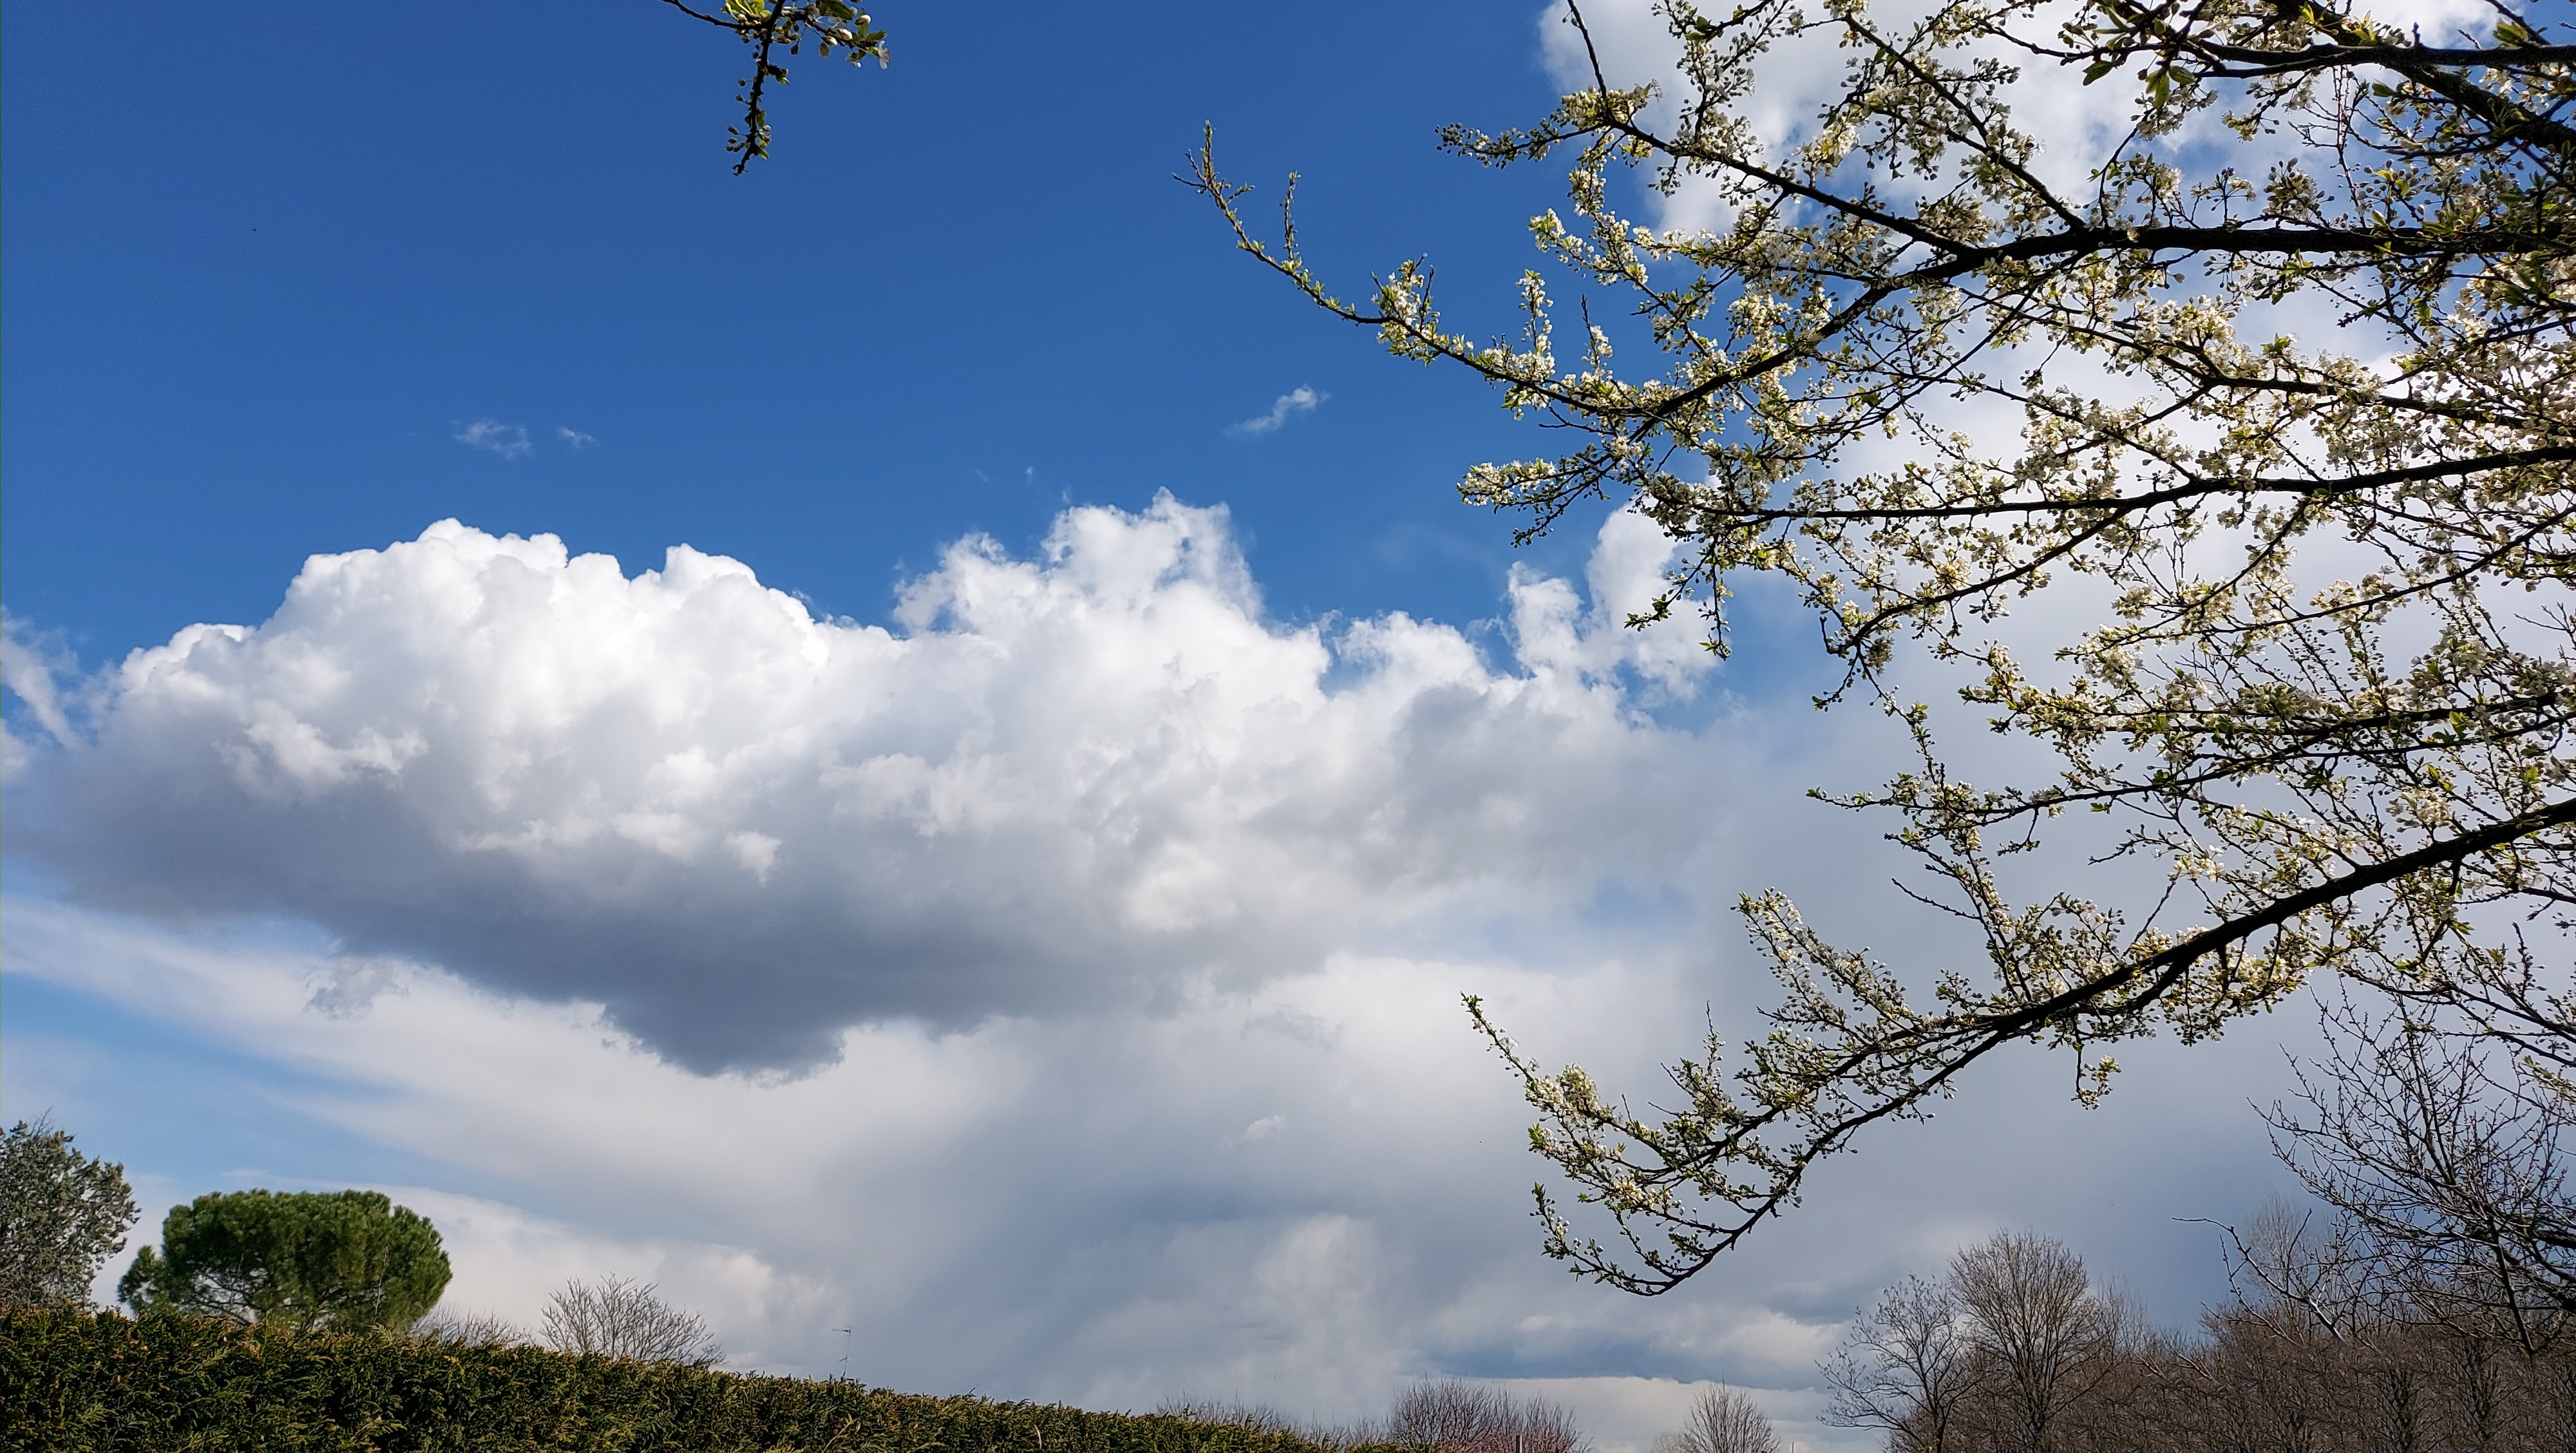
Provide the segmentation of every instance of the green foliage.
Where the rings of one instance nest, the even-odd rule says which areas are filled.
[[[18,1121],[0,1141],[0,1306],[56,1301],[86,1302],[90,1283],[104,1260],[125,1245],[124,1233],[138,1216],[120,1164],[91,1159],[72,1149],[72,1136],[40,1117],[36,1122]]]
[[[161,1251],[144,1250],[120,1284],[120,1297],[139,1310],[171,1309],[291,1328],[406,1327],[434,1305],[452,1275],[438,1235],[428,1221],[377,1192],[285,1193],[254,1191],[209,1194],[171,1210],[165,1221]]]
[[[64,1309],[25,1309],[0,1316],[0,1426],[23,1453],[87,1453],[115,1449],[262,1449],[274,1453],[403,1453],[417,1449],[604,1450],[866,1450],[883,1453],[1324,1453],[1289,1435],[1160,1416],[1129,1416],[959,1397],[908,1396],[852,1383],[764,1377],[514,1347],[419,1341],[384,1332],[302,1332],[166,1313],[131,1318]]]

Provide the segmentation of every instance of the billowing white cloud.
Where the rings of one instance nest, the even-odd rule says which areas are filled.
[[[404,545],[312,558],[262,626],[197,625],[80,685],[81,722],[51,706],[61,689],[21,655],[44,741],[13,745],[12,842],[82,899],[178,920],[266,912],[323,926],[353,955],[415,957],[515,995],[594,1002],[656,1049],[694,1067],[809,1064],[830,1054],[844,1025],[904,1015],[957,1026],[987,1015],[1151,1001],[1197,982],[1254,983],[1444,916],[1532,920],[1585,902],[1606,885],[1653,894],[1701,836],[1721,785],[1710,741],[1644,719],[1634,692],[1685,693],[1705,663],[1687,619],[1641,633],[1620,623],[1653,589],[1668,547],[1641,518],[1614,515],[1593,564],[1591,604],[1561,581],[1515,576],[1505,665],[1456,629],[1395,615],[1328,629],[1268,622],[1222,513],[1163,499],[1141,514],[1081,507],[1063,515],[1036,560],[969,539],[903,591],[894,629],[817,618],[736,561],[675,547],[661,570],[625,576],[614,559],[444,521]]]

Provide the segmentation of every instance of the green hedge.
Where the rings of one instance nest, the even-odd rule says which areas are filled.
[[[843,1382],[811,1381],[582,1357],[523,1347],[475,1347],[414,1341],[381,1332],[291,1334],[164,1312],[140,1318],[62,1308],[0,1313],[0,1443],[21,1453],[130,1450],[259,1450],[263,1453],[408,1453],[412,1450],[706,1450],[710,1453],[822,1453],[1322,1453],[1296,1437],[1163,1417],[1094,1413],[1066,1407],[906,1395]]]

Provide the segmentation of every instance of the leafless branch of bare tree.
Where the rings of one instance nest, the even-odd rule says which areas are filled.
[[[1450,1379],[1419,1384],[1398,1399],[1379,1435],[1381,1441],[1446,1453],[1589,1453],[1589,1445],[1564,1407],[1542,1399],[1517,1400],[1501,1389]]]
[[[526,1345],[533,1340],[526,1331],[505,1318],[489,1313],[466,1313],[440,1309],[431,1313],[412,1325],[411,1333],[416,1339],[466,1346],[493,1346]]]
[[[1833,1426],[1880,1429],[1887,1435],[1892,1453],[1949,1453],[1962,1402],[1977,1384],[1978,1372],[1959,1300],[1946,1286],[1910,1276],[1884,1293],[1824,1364],[1823,1373],[1831,1394],[1825,1418]]]
[[[1681,1429],[1655,1440],[1655,1453],[1780,1453],[1781,1443],[1775,1428],[1749,1395],[1740,1390],[1723,1386],[1704,1389],[1695,1401]]]
[[[2524,1030],[2552,1041],[2536,1048],[2498,1037],[2482,1025],[2460,1026],[2413,1005],[2371,1016],[2346,1001],[2326,1009],[2327,1052],[2300,1070],[2299,1104],[2271,1110],[2277,1152],[2336,1218],[2325,1231],[2246,1263],[2258,1280],[2311,1310],[2329,1330],[2354,1315],[2331,1310],[2335,1298],[2379,1316],[2454,1324],[2480,1338],[2500,1338],[2534,1354],[2576,1341],[2576,1196],[2568,1182],[2571,1132],[2576,1132],[2576,1098],[2559,1067],[2576,1039],[2565,1022]]]
[[[563,1352],[619,1359],[702,1367],[714,1365],[725,1356],[698,1315],[677,1309],[660,1300],[653,1285],[611,1275],[594,1282],[574,1279],[553,1295],[543,1316],[542,1337],[547,1345]]]

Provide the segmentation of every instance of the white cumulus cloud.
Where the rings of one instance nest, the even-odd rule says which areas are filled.
[[[1444,916],[1522,921],[1580,906],[1607,884],[1653,893],[1700,834],[1719,786],[1709,741],[1641,718],[1632,691],[1685,689],[1701,664],[1686,621],[1643,633],[1620,625],[1666,558],[1650,524],[1622,514],[1605,529],[1588,604],[1567,584],[1522,573],[1511,587],[1513,662],[1492,664],[1460,630],[1394,615],[1327,630],[1269,622],[1221,512],[1162,499],[1142,513],[1071,509],[1033,560],[969,539],[904,590],[893,629],[817,618],[738,562],[682,547],[630,578],[614,559],[444,521],[407,544],[311,559],[261,626],[197,625],[78,686],[84,721],[13,745],[12,842],[85,900],[177,920],[268,913],[321,925],[352,955],[416,957],[513,995],[602,1003],[617,1024],[693,1068],[827,1060],[846,1026],[891,1017],[963,1026],[990,1014],[1154,1000],[1192,982],[1254,983]]]

